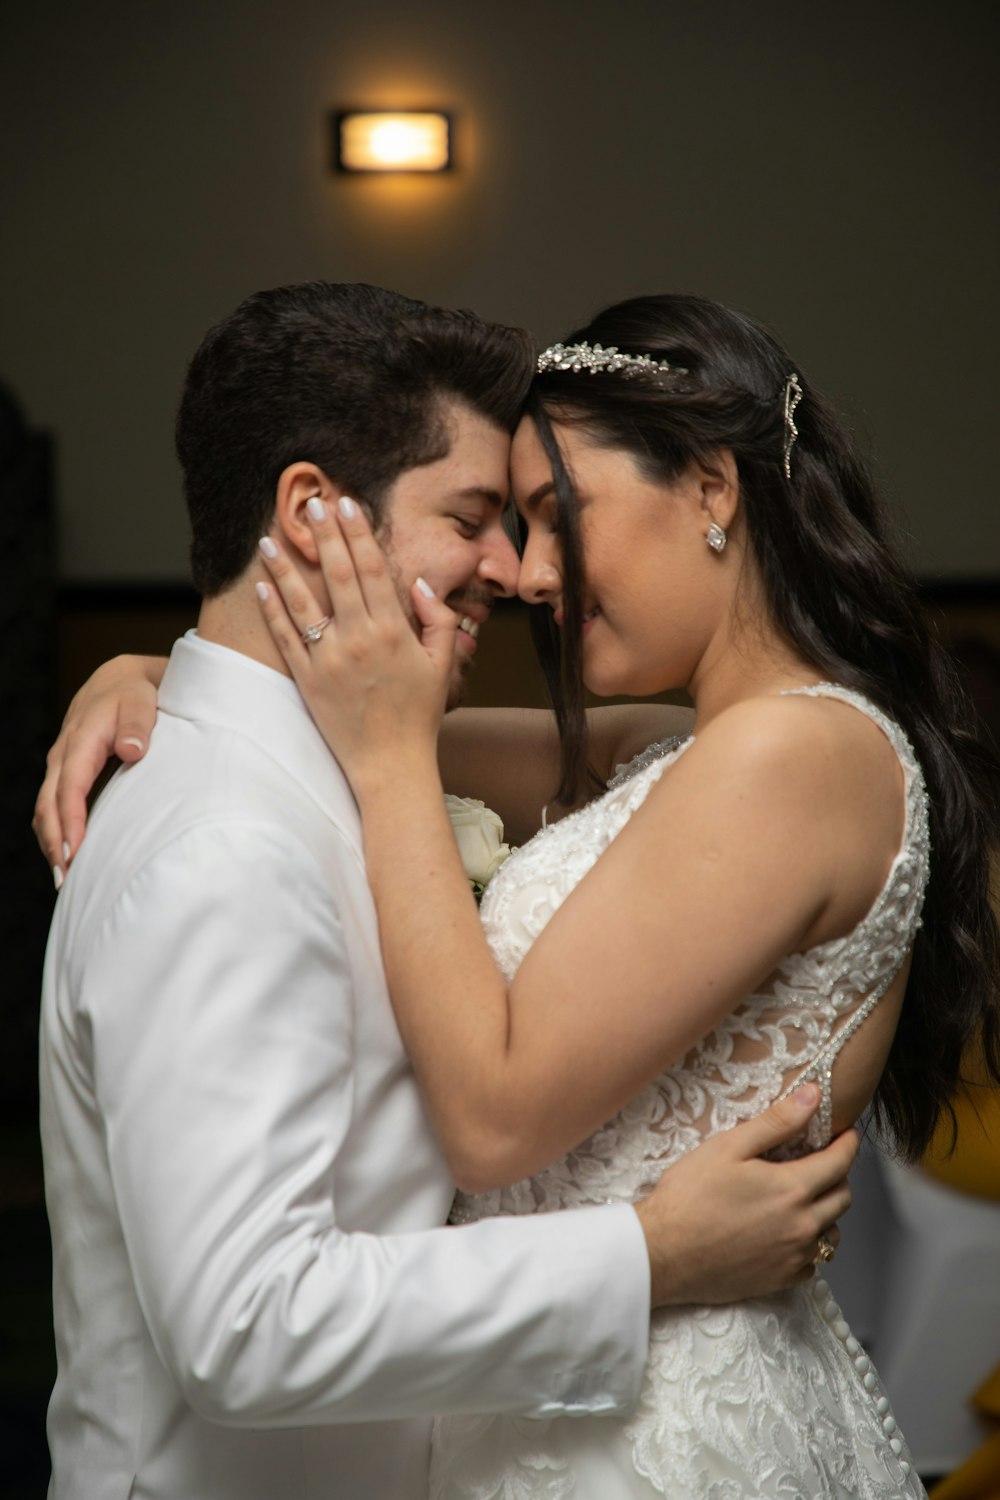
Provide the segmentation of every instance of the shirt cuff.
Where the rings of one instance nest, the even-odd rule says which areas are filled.
[[[586,1326],[581,1326],[578,1313],[566,1333],[567,1363],[550,1384],[547,1400],[528,1413],[531,1417],[625,1415],[636,1405],[642,1384],[649,1344],[651,1275],[645,1237],[638,1217],[630,1204],[559,1212],[551,1216],[566,1234],[566,1252],[561,1264],[552,1260],[556,1301],[586,1307]],[[567,1283],[574,1294],[566,1299]]]

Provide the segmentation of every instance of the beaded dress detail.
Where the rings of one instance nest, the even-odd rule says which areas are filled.
[[[635,1500],[662,1495],[690,1500],[906,1500],[924,1495],[871,1362],[850,1332],[826,1282],[816,1277],[782,1294],[732,1306],[659,1309],[652,1317],[649,1355],[640,1401],[630,1417],[564,1417],[536,1420],[496,1416],[442,1418],[434,1425],[431,1500]],[[849,935],[784,958],[764,985],[676,1064],[566,1158],[512,1187],[456,1199],[453,1222],[637,1199],[654,1187],[664,1168],[708,1137],[760,1112],[808,1078],[820,1082],[823,1103],[794,1155],[824,1144],[830,1133],[830,1075],[836,1055],[884,994],[906,959],[919,923],[930,855],[923,776],[903,731],[859,694],[825,683],[794,692],[839,699],[872,719],[892,743],[904,772],[906,807],[903,839],[881,892],[867,915]],[[605,795],[537,835],[509,858],[488,886],[480,909],[488,943],[508,982],[546,923],[692,741],[655,746],[618,771]]]

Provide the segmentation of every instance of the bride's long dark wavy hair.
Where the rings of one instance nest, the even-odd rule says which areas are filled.
[[[989,1076],[1000,1083],[1000,937],[989,894],[989,842],[996,829],[997,762],[977,738],[971,713],[944,654],[931,637],[913,584],[891,552],[867,470],[831,409],[772,336],[748,318],[702,298],[659,294],[620,302],[565,338],[566,345],[587,342],[669,361],[671,373],[623,378],[622,374],[547,371],[535,379],[528,408],[553,466],[563,558],[564,627],[556,633],[549,609],[534,613],[533,628],[559,724],[563,751],[561,802],[577,801],[588,778],[580,642],[583,562],[575,497],[551,422],[578,424],[594,442],[630,453],[646,477],[665,484],[677,478],[691,462],[728,448],[736,460],[748,537],[772,619],[805,660],[827,679],[860,691],[905,729],[921,764],[930,796],[931,874],[899,1027],[875,1100],[875,1118],[909,1159],[923,1152],[961,1077],[962,1058],[977,1041],[984,1051]],[[784,400],[787,377],[798,370],[804,395],[794,417],[799,434],[786,478]]]

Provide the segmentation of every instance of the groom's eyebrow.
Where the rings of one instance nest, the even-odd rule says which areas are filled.
[[[470,486],[459,490],[454,493],[455,499],[483,500],[494,509],[502,510],[507,502],[507,497],[496,490],[492,488],[481,486]]]

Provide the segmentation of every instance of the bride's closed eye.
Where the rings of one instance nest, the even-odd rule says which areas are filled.
[[[522,542],[530,533],[533,527],[555,536],[558,531],[558,519],[557,504],[554,495],[538,504],[517,512]]]

